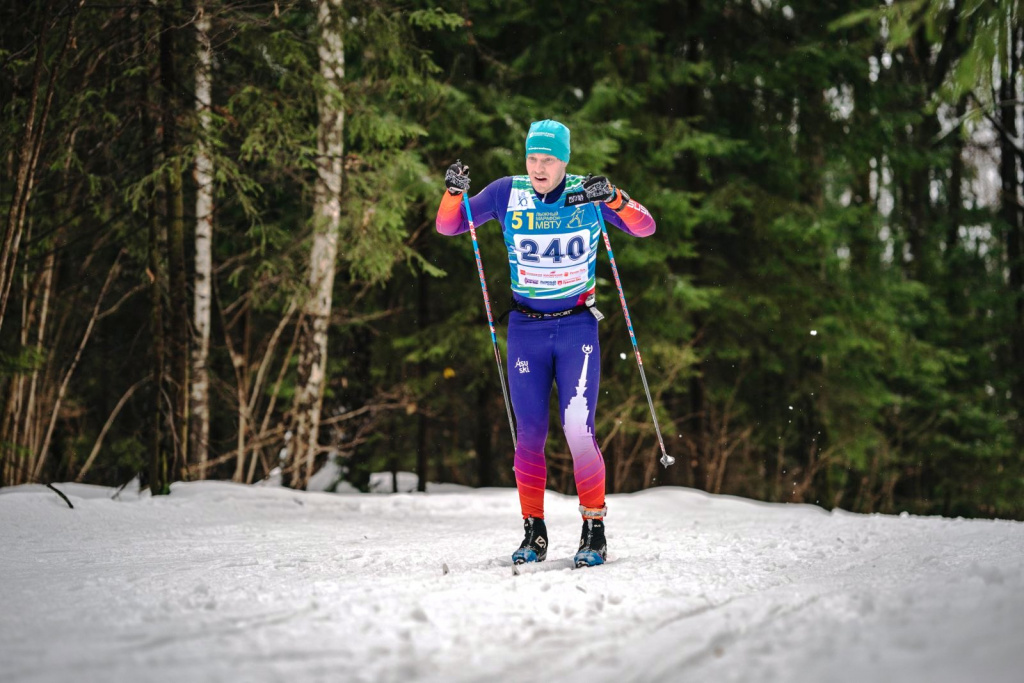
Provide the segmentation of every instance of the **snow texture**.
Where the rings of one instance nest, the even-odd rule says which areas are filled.
[[[171,496],[158,497],[74,484],[59,485],[75,505],[73,510],[51,491],[35,485],[2,490],[0,508],[0,681],[36,682],[203,681],[437,681],[565,680],[582,681],[792,681],[1007,682],[1024,680],[1024,523],[829,513],[812,506],[771,505],[671,487],[608,497],[609,564],[592,569],[570,569],[581,525],[575,499],[548,492],[549,560],[513,577],[510,556],[522,537],[515,491],[434,486],[427,494],[336,494],[209,482],[176,484]]]

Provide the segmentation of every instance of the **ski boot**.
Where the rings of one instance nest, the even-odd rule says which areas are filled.
[[[595,510],[581,508],[584,518],[579,548],[573,559],[576,568],[600,565],[605,562],[607,553],[607,546],[605,534],[604,518],[607,508]]]
[[[548,545],[546,527],[543,519],[529,517],[524,520],[525,537],[518,550],[513,553],[512,558],[515,565],[545,561]]]

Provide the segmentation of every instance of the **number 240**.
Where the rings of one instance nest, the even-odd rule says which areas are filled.
[[[568,257],[570,261],[576,261],[584,255],[584,240],[579,236],[574,236],[566,243],[566,252],[562,251],[561,239],[556,237],[551,240],[541,255],[541,257],[549,259],[554,263],[561,263],[564,257]],[[521,261],[535,263],[540,261],[540,257],[536,256],[541,247],[534,239],[525,239],[520,242]]]

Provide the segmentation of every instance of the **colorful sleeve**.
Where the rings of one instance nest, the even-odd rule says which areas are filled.
[[[496,219],[503,221],[511,185],[511,178],[502,178],[491,183],[475,196],[469,199],[470,207],[473,215],[474,225],[478,227],[490,220]],[[462,204],[462,195],[453,195],[445,191],[438,210],[436,220],[436,229],[440,233],[449,237],[469,231],[469,226]]]
[[[647,237],[653,234],[656,229],[655,221],[647,209],[634,199],[628,199],[620,190],[616,189],[616,196],[612,201],[601,205],[602,214],[606,222],[611,224],[629,234],[636,237]]]

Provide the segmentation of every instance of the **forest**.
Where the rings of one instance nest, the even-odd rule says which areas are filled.
[[[138,476],[154,494],[169,494],[172,482],[213,479],[252,483],[278,473],[287,487],[302,488],[329,462],[355,487],[366,489],[372,472],[416,471],[420,481],[513,487],[512,442],[470,238],[440,236],[433,227],[446,167],[458,158],[472,168],[473,193],[499,177],[524,173],[523,141],[532,120],[558,119],[572,130],[571,174],[604,174],[651,210],[659,229],[648,240],[610,234],[665,446],[677,463],[665,468],[606,253],[598,262],[602,385],[596,433],[607,465],[609,493],[666,485],[856,511],[1024,519],[1024,75],[1024,3],[1018,0],[568,0],[559,3],[411,0],[11,0],[0,9],[0,204],[5,212],[0,245],[0,486],[74,481],[120,487]],[[509,271],[499,226],[477,226],[492,309],[500,314],[509,295]],[[547,452],[550,489],[574,494],[572,460],[553,411]]]

